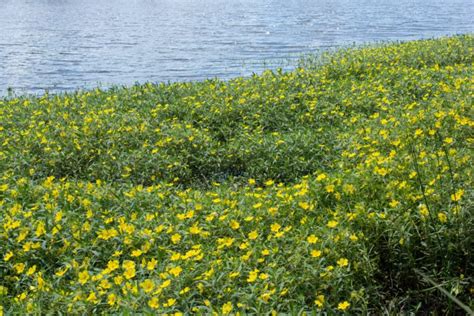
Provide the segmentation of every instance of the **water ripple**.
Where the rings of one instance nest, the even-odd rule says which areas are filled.
[[[42,93],[45,89],[53,92],[110,85],[129,85],[137,82],[191,80],[217,77],[226,78],[259,72],[266,68],[282,66],[284,60],[292,60],[305,53],[348,44],[426,38],[452,34],[474,32],[472,0],[419,0],[264,0],[258,1],[198,0],[1,0],[0,16],[0,95],[6,95],[8,86],[19,92]]]

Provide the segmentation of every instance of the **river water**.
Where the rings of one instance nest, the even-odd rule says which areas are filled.
[[[291,67],[292,61],[306,53],[354,44],[398,40],[406,40],[474,32],[474,0],[215,0],[0,0],[0,95],[6,95],[9,87],[16,93],[42,93],[46,90],[53,92],[112,85],[129,85],[135,82],[197,80],[213,77],[225,79],[261,71],[266,68]]]

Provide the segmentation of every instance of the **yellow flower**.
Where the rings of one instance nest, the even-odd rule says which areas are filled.
[[[180,242],[181,238],[182,238],[180,234],[176,233],[177,234],[173,234],[171,237],[171,241],[174,243],[172,244],[176,244]]]
[[[379,175],[384,176],[388,174],[388,170],[387,169],[382,167],[383,168],[381,168],[377,166],[375,167],[374,168],[374,173]]]
[[[191,290],[189,287],[186,287],[180,291],[179,294],[181,295],[185,294]]]
[[[331,193],[335,191],[335,185],[330,184],[332,185],[327,185],[326,188],[325,187],[327,193]]]
[[[172,280],[167,280],[163,282],[160,286],[160,288],[161,288],[163,289],[168,287],[169,285],[170,287],[171,281]]]
[[[323,173],[321,174],[319,174],[316,178],[317,181],[322,181],[326,179],[327,177],[327,175]]]
[[[253,205],[253,207],[254,209],[258,209],[262,207],[263,204],[261,203],[257,203]]]
[[[277,223],[273,223],[271,226],[271,231],[274,232],[278,232],[280,230],[281,226],[281,225]]]
[[[172,298],[170,298],[166,301],[168,302],[163,305],[163,306],[167,307],[171,307],[172,306],[176,303],[176,299]]]
[[[227,315],[228,314],[232,311],[233,307],[233,306],[231,302],[229,302],[225,303],[222,307],[222,311],[223,315]]]
[[[173,253],[170,259],[171,261],[175,261],[180,260],[181,256],[182,257],[180,253]]]
[[[27,270],[26,275],[30,276],[31,275],[36,271],[36,265],[33,266]]]
[[[35,233],[36,237],[39,237],[46,233],[45,226],[44,222],[39,222]]]
[[[22,301],[26,299],[27,295],[27,294],[26,292],[22,292],[21,294],[17,296],[18,300]]]
[[[422,216],[423,217],[427,217],[429,213],[427,206],[424,204],[420,204],[418,208],[420,213]]]
[[[117,260],[110,260],[107,265],[107,269],[111,272],[119,268],[119,261]]]
[[[112,306],[116,303],[117,299],[116,295],[113,293],[112,293],[108,295],[107,299],[107,303],[111,306]]]
[[[353,234],[351,234],[349,238],[350,238],[351,241],[357,241],[359,238],[358,239],[357,235]]]
[[[189,228],[189,232],[192,234],[198,234],[202,231],[201,230],[197,225],[195,225]]]
[[[229,274],[229,278],[234,278],[240,275],[240,272],[233,272]]]
[[[258,236],[258,234],[256,230],[255,230],[251,232],[250,232],[248,236],[249,239],[251,240],[255,240]]]
[[[270,186],[274,184],[274,181],[273,180],[269,180],[265,182],[266,187],[267,186]]]
[[[461,199],[464,194],[464,190],[461,189],[455,192],[455,193],[451,195],[451,200],[455,202],[459,201]]]
[[[244,250],[248,248],[249,244],[248,242],[243,242],[245,243],[241,243],[239,246],[239,249]]]
[[[267,303],[270,299],[272,294],[271,292],[267,292],[263,293],[260,297],[260,299],[261,299],[265,302]]]
[[[114,237],[118,236],[118,234],[117,230],[113,229],[104,229],[100,231],[99,230],[98,236],[100,239],[107,240]]]
[[[238,221],[232,220],[230,224],[231,228],[234,230],[235,230],[239,229],[240,225]]]
[[[37,280],[38,288],[39,290],[43,290],[44,289],[46,284],[43,278],[42,279],[42,274],[40,271],[37,276]]]
[[[350,184],[345,184],[343,187],[343,191],[348,194],[353,194],[355,192],[355,188],[354,185]]]
[[[123,274],[124,275],[126,279],[131,279],[136,276],[135,265],[136,267],[135,262],[129,260],[125,260],[122,264],[122,266],[125,271]]]
[[[338,224],[338,222],[333,220],[332,220],[327,223],[327,227],[331,228],[335,228]]]
[[[124,275],[126,279],[131,279],[135,277],[136,273],[135,269],[134,268],[132,269],[126,269],[124,273],[122,274]]]
[[[350,303],[346,301],[339,303],[337,309],[343,311],[347,310],[350,306]]]
[[[319,250],[312,250],[311,252],[311,256],[315,258],[316,258],[321,256],[321,251]]]
[[[266,280],[268,278],[268,274],[264,273],[260,273],[259,276],[260,279],[262,280]]]
[[[112,286],[108,280],[106,279],[102,279],[100,283],[100,287],[103,289],[108,289],[112,287]]]
[[[151,298],[148,302],[148,306],[153,309],[157,309],[159,306],[159,301],[157,297],[155,297]]]
[[[396,200],[392,199],[390,203],[389,202],[390,207],[395,208],[400,204],[400,202]]]
[[[258,276],[259,270],[257,269],[254,270],[250,272],[249,273],[249,277],[248,275],[247,282],[251,283],[256,281],[255,280],[259,277]]]
[[[21,231],[17,239],[17,242],[20,242],[24,240],[28,234],[28,231]]]
[[[179,267],[174,267],[170,269],[169,270],[168,272],[176,277],[180,275],[182,271],[182,268],[178,266]]]
[[[54,221],[57,222],[61,221],[61,220],[63,216],[63,212],[61,211],[60,211],[55,214],[55,218]]]
[[[438,218],[440,222],[445,223],[447,222],[447,218],[446,214],[445,214],[441,212],[438,213]]]
[[[155,269],[153,268],[157,267],[156,266],[158,262],[157,261],[155,258],[152,258],[147,264],[146,269],[150,271]]]
[[[307,237],[307,239],[308,243],[313,244],[317,242],[319,238],[317,237],[313,234]]]
[[[86,283],[89,279],[90,278],[89,273],[89,272],[85,270],[79,273],[79,283],[82,285]]]
[[[340,258],[337,262],[337,265],[338,263],[339,267],[343,267],[347,266],[349,262],[348,259],[344,258]]]
[[[455,140],[451,137],[447,137],[444,139],[444,143],[447,144],[452,144],[454,141]]]
[[[132,257],[138,257],[142,255],[142,251],[138,249],[139,250],[133,250],[131,254]]]
[[[310,208],[310,204],[306,202],[299,202],[298,205],[304,210],[308,210]]]
[[[13,257],[13,253],[14,252],[10,251],[9,252],[5,254],[3,259],[5,260],[3,261],[8,261]]]
[[[62,269],[58,270],[55,274],[56,276],[60,277],[64,275],[69,269],[69,267],[67,266]]]
[[[277,213],[278,209],[278,207],[270,207],[268,210],[269,214],[274,215]]]
[[[155,286],[153,281],[150,279],[145,279],[144,281],[140,283],[140,287],[142,288],[145,293],[149,293],[149,292],[153,291],[154,287]]]
[[[96,292],[90,292],[89,296],[87,297],[86,301],[94,303],[98,302],[97,301],[97,297],[95,293]]]
[[[135,269],[136,264],[134,264],[136,263],[130,260],[125,260],[122,264],[122,268],[125,269]]]
[[[316,297],[315,304],[316,305],[320,308],[324,305],[325,299],[324,295],[319,295]]]
[[[24,270],[26,266],[24,263],[17,263],[19,264],[15,264],[14,267],[17,273],[17,274],[21,274]]]

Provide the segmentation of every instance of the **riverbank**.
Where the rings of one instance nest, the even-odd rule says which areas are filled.
[[[191,312],[246,313],[318,311],[333,313],[390,313],[433,311],[450,314],[465,309],[429,283],[428,278],[468,305],[472,302],[473,281],[472,152],[472,118],[473,36],[462,36],[340,51],[324,58],[323,64],[309,61],[291,73],[266,71],[262,75],[228,81],[212,80],[194,83],[150,84],[41,97],[21,97],[0,101],[0,172],[1,221],[0,302],[5,312],[131,312],[160,313]]]

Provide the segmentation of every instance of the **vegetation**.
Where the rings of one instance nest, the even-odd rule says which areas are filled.
[[[0,101],[0,304],[0,313],[189,313],[248,314],[259,313],[373,313],[434,312],[441,314],[469,311],[473,307],[474,275],[472,251],[474,247],[473,202],[473,35],[342,50],[325,56],[318,62],[307,59],[293,72],[269,71],[247,78],[171,84],[148,84],[59,95],[7,98]]]

